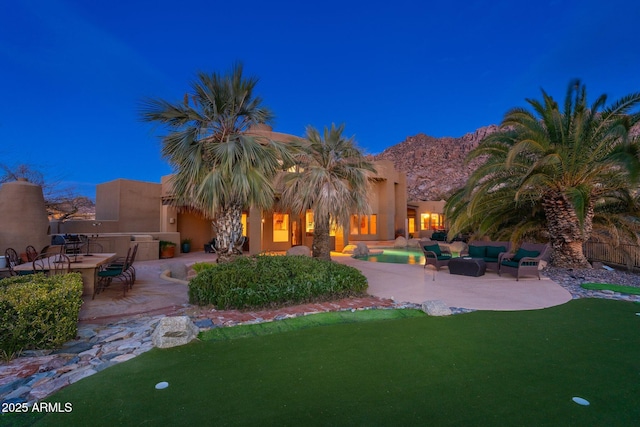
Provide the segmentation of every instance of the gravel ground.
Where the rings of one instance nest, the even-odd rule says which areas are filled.
[[[629,297],[609,291],[593,291],[583,289],[580,285],[584,283],[607,283],[627,286],[631,286],[640,288],[640,274],[631,272],[617,270],[595,269],[564,269],[552,267],[546,267],[542,273],[571,292],[574,298],[591,297],[610,297],[621,296],[621,299],[634,300],[640,300],[640,297]]]

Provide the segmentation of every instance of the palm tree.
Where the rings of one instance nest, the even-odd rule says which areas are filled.
[[[345,125],[337,126],[333,124],[330,129],[325,128],[323,137],[314,127],[307,127],[304,149],[295,157],[295,170],[281,175],[278,188],[281,188],[281,203],[297,214],[302,214],[308,209],[313,209],[314,219],[314,231],[312,249],[312,257],[330,260],[330,230],[332,226],[347,227],[351,214],[368,213],[370,209],[367,194],[369,187],[369,178],[375,171],[373,164],[367,160],[355,144],[352,138],[345,138],[342,134]]]
[[[142,117],[144,121],[161,123],[169,130],[162,140],[162,154],[175,169],[171,182],[174,196],[173,205],[194,209],[213,219],[218,234],[216,241],[220,261],[224,261],[241,252],[238,244],[242,236],[241,211],[249,206],[267,209],[274,203],[274,191],[273,182],[277,173],[291,162],[291,144],[285,144],[247,133],[252,126],[269,122],[273,116],[270,110],[262,105],[262,99],[254,95],[257,78],[244,78],[242,65],[238,64],[226,75],[199,73],[182,103],[173,103],[159,99],[147,99],[143,102]]]
[[[543,89],[541,101],[526,99],[533,111],[522,108],[514,108],[506,114],[499,132],[490,135],[468,155],[467,161],[478,158],[484,162],[471,176],[466,186],[447,202],[446,213],[451,222],[451,234],[472,227],[487,235],[509,232],[513,241],[532,235],[548,239],[553,247],[551,263],[559,267],[575,268],[590,267],[583,252],[583,244],[595,231],[598,236],[638,241],[638,235],[633,230],[635,222],[620,209],[620,202],[635,192],[640,165],[640,137],[629,132],[640,120],[640,113],[633,111],[640,103],[640,93],[628,95],[606,107],[606,95],[601,95],[589,106],[585,86],[576,80],[569,84],[563,109]]]

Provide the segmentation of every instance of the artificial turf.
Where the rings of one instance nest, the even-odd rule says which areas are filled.
[[[585,283],[581,285],[582,288],[590,290],[607,290],[615,292],[628,294],[635,295],[640,295],[640,289],[639,287],[619,285],[614,284],[602,283]]]
[[[152,425],[440,425],[523,425],[530,426],[561,425],[640,425],[640,320],[638,304],[610,300],[584,299],[542,310],[511,312],[476,312],[448,317],[417,317],[331,325],[245,338],[198,342],[166,350],[156,349],[85,379],[56,393],[49,401],[73,404],[73,412],[20,418],[23,424],[50,425]],[[575,395],[586,399],[592,404],[583,407],[571,401]],[[154,385],[166,380],[170,387],[156,391]]]

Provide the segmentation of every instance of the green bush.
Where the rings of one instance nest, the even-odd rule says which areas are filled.
[[[208,269],[215,268],[218,264],[211,263],[207,262],[198,262],[194,264],[193,264],[192,268],[196,273],[200,273]]]
[[[333,262],[314,259],[304,256],[271,256],[262,255],[254,257],[241,257],[229,263],[220,264],[212,268],[204,268],[189,283],[189,297],[192,304],[206,305],[211,304],[220,309],[237,309],[270,307],[324,300],[335,299],[364,294],[368,285],[365,277],[355,268]]]
[[[82,304],[82,295],[83,289],[82,278],[79,272],[65,275],[58,275],[47,277],[42,274],[23,276],[17,276],[0,280],[0,350],[6,359],[26,349],[50,349],[58,347],[68,340],[75,338],[79,311]]]

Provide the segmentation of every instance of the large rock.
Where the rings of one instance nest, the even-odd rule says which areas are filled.
[[[168,348],[183,345],[188,343],[197,337],[199,330],[193,323],[188,316],[171,316],[162,318],[156,327],[152,335],[152,342],[155,347],[162,348]]]
[[[431,316],[447,316],[452,314],[451,310],[443,301],[439,300],[429,300],[422,303],[422,310],[427,314]]]
[[[355,250],[356,250],[357,246],[352,244],[349,244],[344,247],[342,251],[343,254],[354,254]]]
[[[358,242],[356,245],[356,249],[354,251],[354,255],[357,256],[366,256],[370,254],[370,251],[366,243],[362,242]]]
[[[311,250],[309,247],[302,245],[298,246],[294,246],[289,249],[286,251],[286,255],[294,255],[311,256]]]
[[[401,236],[400,236],[396,238],[394,242],[394,248],[406,248],[407,246],[407,239]]]

